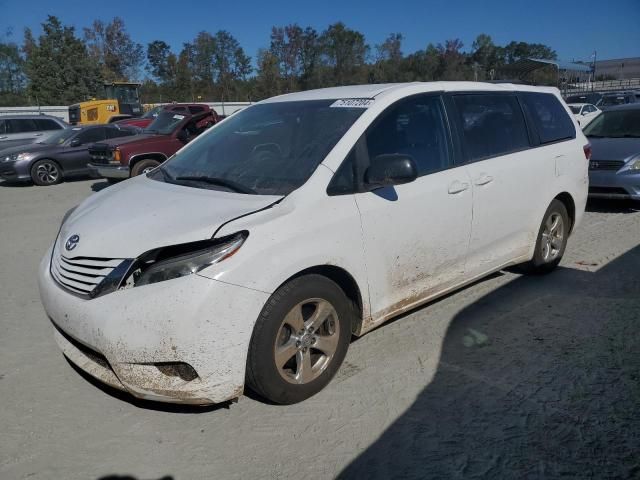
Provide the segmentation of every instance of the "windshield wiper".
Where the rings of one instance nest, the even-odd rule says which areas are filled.
[[[255,190],[233,181],[218,177],[212,177],[202,175],[204,176],[180,176],[175,178],[175,180],[182,181],[190,181],[199,182],[225,187],[231,190],[239,193],[250,194],[258,194]]]

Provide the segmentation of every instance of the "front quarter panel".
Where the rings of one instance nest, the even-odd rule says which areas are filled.
[[[243,230],[249,231],[249,237],[237,254],[221,263],[199,272],[210,278],[257,290],[271,294],[288,279],[302,271],[312,267],[327,265],[337,266],[351,275],[358,285],[363,305],[363,318],[369,318],[368,288],[362,241],[362,233],[359,213],[352,195],[328,196],[324,189],[334,173],[326,167],[320,165],[310,180],[302,187],[272,207],[227,223],[216,234],[217,238]]]

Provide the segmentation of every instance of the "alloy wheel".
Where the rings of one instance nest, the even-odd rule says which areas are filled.
[[[563,243],[564,235],[564,222],[562,216],[556,212],[552,212],[546,220],[542,234],[541,245],[540,244],[542,258],[545,263],[549,263],[555,260],[560,255]]]

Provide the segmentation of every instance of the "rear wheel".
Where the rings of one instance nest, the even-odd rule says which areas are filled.
[[[58,164],[52,160],[45,159],[35,162],[31,168],[30,172],[32,180],[36,185],[45,186],[53,185],[61,182],[62,178],[62,173]]]
[[[522,266],[525,273],[540,274],[548,273],[557,267],[561,260],[565,250],[571,225],[570,220],[565,205],[555,198],[545,213],[537,238],[533,259]]]
[[[131,171],[131,175],[132,177],[148,173],[160,165],[160,162],[150,159],[145,159],[136,163],[133,167]]]
[[[257,320],[250,346],[247,365],[247,384],[254,391],[269,400],[281,404],[293,404],[309,398],[324,388],[336,373],[346,354],[350,342],[352,309],[349,299],[337,284],[324,276],[312,274],[296,278],[279,288],[268,301]]]

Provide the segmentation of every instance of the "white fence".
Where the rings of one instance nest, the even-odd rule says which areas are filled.
[[[30,106],[26,107],[0,107],[0,115],[31,114],[44,114],[58,117],[68,122],[68,106]],[[214,109],[218,114],[225,115],[229,115],[250,105],[252,102],[194,102],[197,103],[204,103]],[[159,104],[149,104],[145,106],[150,108]]]
[[[31,106],[27,107],[0,107],[0,115],[32,114],[43,114],[55,116],[63,119],[63,120],[68,122],[68,106]]]

